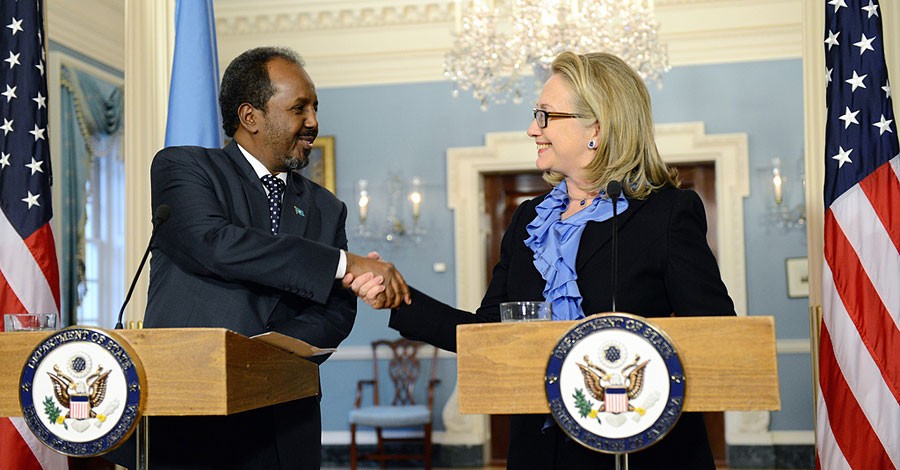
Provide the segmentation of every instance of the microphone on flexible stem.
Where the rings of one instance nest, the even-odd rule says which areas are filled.
[[[612,180],[608,182],[606,192],[611,201],[613,210],[612,221],[612,260],[611,264],[612,268],[611,277],[612,297],[612,312],[616,312],[616,295],[617,273],[617,253],[618,249],[617,244],[617,201],[622,192],[622,186],[620,182],[616,180]]]
[[[114,329],[124,329],[122,321],[125,308],[130,300],[140,275],[153,245],[159,226],[168,220],[171,212],[171,207],[163,203],[155,210],[152,222],[153,227],[150,239],[131,284],[124,301],[118,314],[118,320]]]

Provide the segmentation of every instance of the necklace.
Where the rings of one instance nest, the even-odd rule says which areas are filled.
[[[581,206],[585,206],[589,198],[593,200],[593,199],[598,196],[593,196],[589,194],[585,197],[580,199],[579,201],[579,205]],[[578,198],[573,198],[570,196],[571,201],[572,200],[578,200]]]

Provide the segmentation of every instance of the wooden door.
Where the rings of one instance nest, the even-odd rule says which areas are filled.
[[[496,173],[484,175],[485,206],[490,224],[490,232],[486,240],[486,282],[489,283],[493,268],[499,260],[500,244],[504,231],[509,224],[513,213],[520,203],[549,191],[550,187],[541,177],[541,173],[538,170],[520,173]],[[716,230],[715,169],[713,163],[671,165],[678,169],[682,180],[682,188],[697,190],[705,206],[708,224],[707,238],[714,255],[717,249]],[[509,415],[491,415],[491,465],[505,466],[509,442]],[[726,464],[726,450],[724,434],[724,414],[720,412],[704,414],[709,436],[710,444],[718,468],[724,468]]]

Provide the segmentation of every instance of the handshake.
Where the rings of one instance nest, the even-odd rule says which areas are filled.
[[[382,261],[377,252],[371,252],[365,257],[347,252],[347,266],[346,273],[342,280],[342,286],[350,289],[362,300],[375,309],[390,308],[396,308],[402,303],[411,304],[411,299],[409,288],[402,276],[392,263]]]

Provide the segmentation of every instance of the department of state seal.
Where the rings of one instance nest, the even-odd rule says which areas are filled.
[[[38,345],[28,358],[21,374],[19,396],[24,418],[31,431],[49,447],[63,454],[75,456],[89,456],[100,455],[113,449],[126,440],[136,426],[142,408],[144,376],[139,363],[127,343],[102,330],[78,327],[72,327],[53,334]]]
[[[548,362],[544,387],[552,414],[563,431],[582,445],[605,453],[629,453],[651,446],[668,433],[676,423],[683,406],[685,382],[682,365],[670,340],[659,330],[637,316],[616,313],[593,317],[574,327],[559,341]]]

